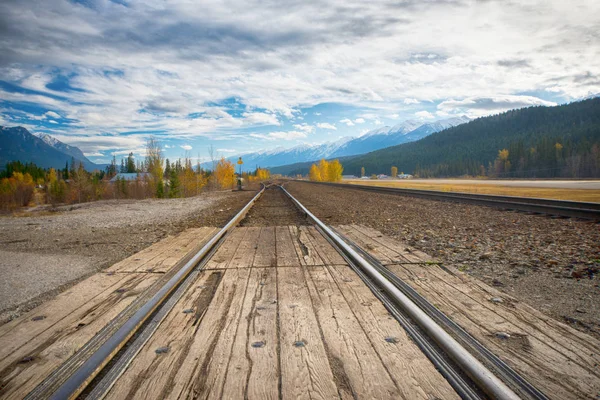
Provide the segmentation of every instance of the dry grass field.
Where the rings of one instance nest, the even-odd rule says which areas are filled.
[[[523,197],[556,199],[591,202],[600,202],[600,189],[579,189],[559,187],[554,188],[548,187],[535,187],[535,181],[532,181],[532,186],[520,186],[506,185],[499,181],[488,181],[480,183],[463,182],[457,179],[456,183],[447,181],[441,182],[421,180],[417,181],[409,180],[348,180],[343,183],[365,185],[404,188],[452,192],[457,192],[481,194],[514,196]]]

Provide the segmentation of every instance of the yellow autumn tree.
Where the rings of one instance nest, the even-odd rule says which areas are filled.
[[[219,186],[224,189],[232,187],[235,179],[235,169],[234,164],[222,157],[217,164],[215,168],[214,174],[214,178]]]
[[[256,179],[259,181],[264,181],[269,179],[270,177],[270,172],[268,169],[258,168],[257,167],[256,174]]]
[[[207,183],[201,171],[199,169],[196,173],[194,170],[190,159],[186,157],[185,162],[185,167],[181,172],[179,176],[179,182],[180,180],[184,198],[187,197],[198,195],[203,186]]]
[[[309,179],[312,181],[339,182],[342,178],[343,168],[341,164],[337,159],[331,162],[329,162],[322,158],[318,165],[314,164],[313,163],[309,171]]]
[[[363,167],[365,166],[361,167],[361,171],[360,176],[361,178],[365,176],[365,167]]]
[[[328,163],[327,170],[327,181],[332,182],[340,182],[342,179],[343,168],[340,162],[336,159],[331,162]]]
[[[329,163],[324,159],[323,159],[319,162],[318,167],[320,176],[322,181],[327,181],[328,179],[328,175]]]
[[[312,181],[322,181],[321,175],[318,167],[314,164],[312,164],[312,165],[309,172],[309,179]]]
[[[391,177],[396,178],[398,175],[398,168],[396,166],[392,166],[391,169]]]

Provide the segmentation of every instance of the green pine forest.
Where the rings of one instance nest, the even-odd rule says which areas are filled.
[[[485,176],[497,178],[577,178],[600,177],[600,97],[553,107],[538,106],[515,110],[492,116],[479,118],[468,123],[435,133],[419,141],[391,147],[365,154],[341,159],[345,174],[360,175],[361,167],[365,167],[367,175],[383,173],[389,174],[391,166],[397,166],[399,171],[421,177]],[[270,169],[274,173],[291,175],[306,174],[309,166],[304,163]]]

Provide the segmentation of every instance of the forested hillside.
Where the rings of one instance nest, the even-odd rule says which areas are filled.
[[[341,159],[345,174],[359,175],[363,166],[368,176],[374,173],[389,173],[391,167],[396,166],[400,171],[424,177],[439,177],[469,175],[474,176],[540,178],[571,177],[600,177],[600,97],[569,104],[552,107],[533,107],[510,111],[497,115],[480,118],[471,122],[436,133],[416,142],[391,147],[359,156]],[[272,173],[306,174],[309,166],[297,165],[286,170],[273,169]]]

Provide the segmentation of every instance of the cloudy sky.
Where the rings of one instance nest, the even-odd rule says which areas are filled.
[[[34,132],[46,132],[67,143],[79,146],[93,161],[104,162],[131,151],[141,156],[147,138],[153,135],[161,141],[169,158],[189,155],[206,159],[208,145],[224,156],[250,151],[329,141],[410,119],[433,120],[455,115],[482,116],[524,106],[560,104],[600,93],[600,1],[429,0],[363,1],[258,0],[207,1],[123,0],[3,0],[0,5],[0,125],[22,125]]]

